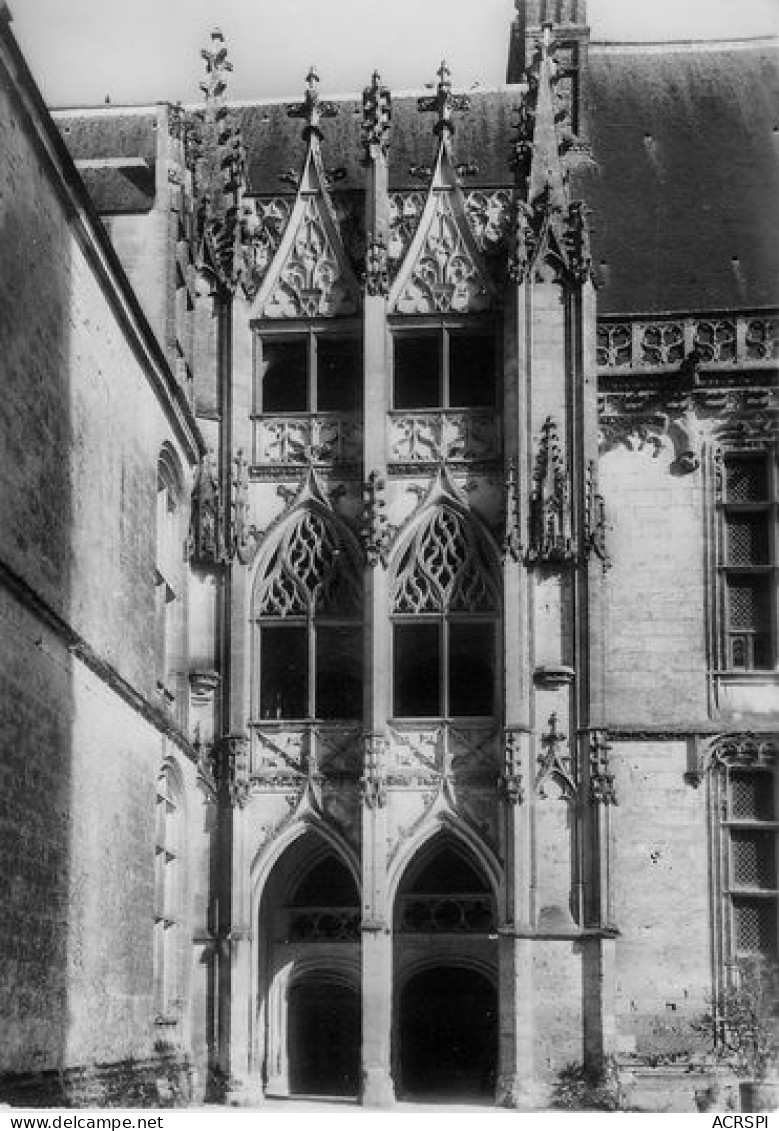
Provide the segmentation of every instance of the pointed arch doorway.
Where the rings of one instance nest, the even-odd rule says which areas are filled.
[[[361,1014],[359,932],[360,898],[353,866],[348,864],[326,839],[311,829],[296,839],[275,863],[265,886],[258,913],[258,1056],[267,1094],[282,1096],[355,1097],[359,1094],[361,1051]]]
[[[494,891],[474,853],[446,831],[429,840],[406,870],[395,901],[395,966],[394,1073],[400,1096],[429,1102],[492,1098],[495,1087],[498,1051],[497,950]]]

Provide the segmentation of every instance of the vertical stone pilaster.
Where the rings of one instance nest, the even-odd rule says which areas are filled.
[[[387,354],[387,297],[389,286],[387,259],[389,211],[387,149],[391,101],[376,72],[363,94],[363,139],[367,164],[366,217],[367,248],[363,284],[364,389],[364,494],[365,686],[364,709],[365,734],[362,789],[362,1104],[382,1108],[394,1102],[391,1068],[392,983],[392,910],[386,898],[387,842],[385,778],[387,749],[389,626],[387,604],[387,571],[384,557],[385,543],[386,429],[389,381]]]

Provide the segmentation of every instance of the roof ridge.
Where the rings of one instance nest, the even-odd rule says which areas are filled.
[[[685,39],[642,41],[592,40],[588,49],[594,53],[651,53],[691,51],[702,51],[741,50],[759,46],[770,46],[779,47],[779,34],[739,37],[732,37],[724,39]]]

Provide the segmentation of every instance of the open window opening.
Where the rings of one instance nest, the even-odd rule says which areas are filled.
[[[494,335],[485,328],[444,327],[416,331],[398,330],[393,339],[393,404],[395,409],[402,410],[445,408],[491,408],[496,404],[496,355]]]
[[[289,527],[258,580],[255,596],[255,610],[258,641],[256,650],[259,662],[259,712],[261,720],[359,720],[363,710],[363,641],[360,575],[356,561],[331,524],[318,514],[307,510]]]
[[[268,414],[287,414],[329,412],[351,413],[359,411],[362,398],[362,349],[360,339],[354,336],[309,330],[305,333],[290,336],[266,335],[259,339],[259,387],[258,394],[261,412]]]
[[[418,529],[400,557],[393,588],[393,713],[398,718],[443,717],[479,717],[495,715],[498,679],[497,647],[498,599],[487,557],[473,529],[461,516],[446,508],[440,508]]]
[[[766,453],[732,453],[724,457],[724,493],[722,507],[722,569],[725,615],[725,664],[733,671],[772,669],[777,657],[777,541],[776,495],[772,462]]]

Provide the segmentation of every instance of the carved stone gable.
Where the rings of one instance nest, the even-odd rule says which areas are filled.
[[[288,109],[289,116],[305,118],[307,124],[303,132],[308,148],[299,181],[296,201],[272,263],[260,286],[253,305],[255,317],[271,319],[325,317],[355,314],[359,307],[360,299],[359,285],[349,264],[329,190],[320,150],[321,131],[319,125],[320,119],[335,116],[336,108],[319,100],[317,89],[318,78],[313,71],[309,74],[305,103]]]
[[[338,235],[336,226],[320,195],[300,193],[289,226],[278,252],[276,262],[258,296],[256,307],[258,316],[271,319],[325,317],[354,314],[358,308],[358,290]]]
[[[390,294],[390,309],[402,314],[469,313],[484,311],[492,306],[495,296],[494,288],[468,220],[465,204],[447,148],[441,145],[431,188],[418,227]]]

